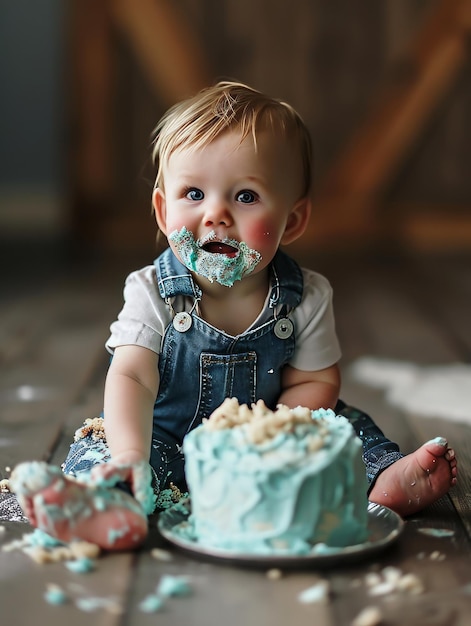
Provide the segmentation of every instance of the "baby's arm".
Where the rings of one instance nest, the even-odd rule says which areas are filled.
[[[292,408],[300,405],[315,410],[321,408],[334,408],[337,402],[340,388],[340,375],[338,366],[335,364],[322,370],[312,371],[302,371],[286,365],[282,374],[282,392],[279,399],[279,403],[284,404]]]
[[[104,399],[105,432],[112,459],[120,463],[135,463],[149,460],[151,444],[153,419],[153,409],[159,385],[158,366],[158,355],[149,349],[133,345],[124,345],[116,348],[106,379]]]

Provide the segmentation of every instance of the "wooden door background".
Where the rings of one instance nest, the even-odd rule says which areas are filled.
[[[469,172],[471,160],[471,56],[469,50],[471,0],[295,0],[204,0],[110,0],[98,3],[93,0],[74,0],[70,5],[68,29],[70,36],[68,85],[70,133],[69,166],[73,232],[86,242],[121,250],[131,249],[154,250],[155,227],[149,208],[154,173],[150,161],[150,133],[161,115],[170,104],[221,78],[235,78],[292,103],[304,117],[312,133],[315,147],[315,207],[311,225],[299,246],[325,248],[333,246],[389,245],[416,249],[471,248],[471,186]]]

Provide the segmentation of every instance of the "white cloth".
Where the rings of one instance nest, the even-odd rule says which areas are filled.
[[[365,356],[352,363],[349,372],[355,380],[371,387],[384,389],[387,402],[401,409],[422,416],[453,420],[467,423],[471,423],[471,365],[464,363],[452,363],[437,365],[420,365],[405,361],[399,361]]]

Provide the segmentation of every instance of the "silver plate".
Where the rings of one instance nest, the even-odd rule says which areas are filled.
[[[373,503],[368,504],[368,527],[369,537],[367,542],[340,548],[328,547],[326,552],[314,552],[303,555],[286,553],[276,554],[242,553],[220,548],[205,545],[195,540],[182,537],[175,531],[179,524],[187,523],[192,508],[188,499],[183,506],[171,507],[160,514],[158,521],[158,528],[163,537],[172,544],[196,557],[214,560],[221,560],[238,565],[261,567],[290,567],[294,568],[307,567],[327,567],[363,559],[371,556],[384,549],[398,539],[404,527],[404,523],[401,517],[389,508]]]

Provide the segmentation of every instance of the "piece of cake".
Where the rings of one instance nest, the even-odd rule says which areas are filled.
[[[362,543],[367,539],[367,486],[361,443],[347,419],[329,410],[312,411],[301,407],[291,410],[281,405],[272,413],[261,400],[250,409],[245,405],[239,406],[237,399],[227,399],[208,419],[185,437],[183,446],[191,506],[189,525],[194,540],[206,546],[242,553],[274,553],[307,554],[318,544],[341,547]]]

